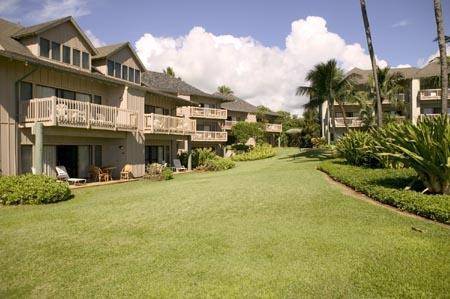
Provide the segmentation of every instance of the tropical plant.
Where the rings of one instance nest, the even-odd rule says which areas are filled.
[[[427,188],[430,193],[435,193],[450,194],[450,118],[446,115],[435,117],[427,117],[421,120],[417,125],[407,122],[403,123],[391,124],[385,133],[385,139],[387,144],[386,151],[383,155],[387,155],[412,168],[416,171],[420,179]]]
[[[384,68],[378,68],[377,71],[378,83],[382,102],[388,101],[393,108],[397,111],[403,114],[405,111],[406,105],[404,99],[399,97],[399,94],[403,92],[406,83],[404,77],[401,73],[397,72],[392,72],[390,67],[386,67]],[[369,86],[372,96],[375,92],[375,81],[373,76],[369,76]]]
[[[219,86],[218,85],[217,90],[218,92],[223,95],[230,95],[234,93],[232,89],[229,86],[223,85]]]
[[[237,123],[232,127],[231,134],[236,138],[237,142],[241,143],[245,143],[251,138],[252,138],[256,141],[254,142],[259,142],[264,139],[265,134],[264,127],[263,129],[263,124],[258,122],[249,122],[241,121]]]
[[[271,112],[271,110],[267,107],[263,105],[258,105],[260,106],[257,106],[256,116],[258,121],[265,123],[269,122],[268,121],[267,114]]]
[[[360,3],[362,14],[364,26],[368,48],[372,66],[376,98],[377,120],[378,127],[382,127],[382,103],[379,84],[378,82],[377,69],[376,61],[374,51],[371,34],[369,22],[367,14],[366,4],[366,0],[360,0]]]
[[[440,57],[441,82],[441,110],[443,115],[446,115],[448,110],[448,69],[446,49],[446,37],[444,31],[444,22],[442,12],[441,0],[434,0],[434,8],[435,16],[437,31],[437,35]]]
[[[372,133],[365,131],[351,130],[343,136],[337,141],[336,145],[336,149],[340,156],[342,156],[349,164],[359,166],[366,166],[375,167],[379,166],[379,159],[374,149],[374,139]]]
[[[165,74],[173,78],[175,78],[175,76],[176,76],[174,71],[172,67],[168,66],[170,67],[167,67],[167,68],[163,70],[164,74]]]
[[[297,146],[304,148],[308,148],[313,146],[312,139],[320,136],[320,132],[319,117],[317,109],[305,109],[302,116],[299,128],[302,130],[299,134],[299,145]]]

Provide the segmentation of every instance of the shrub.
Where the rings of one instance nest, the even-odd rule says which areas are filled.
[[[197,156],[195,160],[197,161],[196,165],[205,165],[206,161],[213,159],[218,156],[209,148],[200,148],[194,150],[194,156]]]
[[[251,147],[245,144],[241,144],[242,143],[238,144],[233,144],[231,147],[235,153],[243,153],[248,151],[252,148]]]
[[[326,138],[314,137],[312,138],[311,139],[311,143],[313,148],[321,148],[326,145],[327,145],[327,143],[325,139]]]
[[[327,173],[336,180],[361,192],[378,201],[418,215],[445,223],[450,224],[450,195],[431,195],[407,189],[415,179],[416,173],[413,169],[408,168],[398,169],[375,169],[363,168],[344,164],[337,161],[326,161],[319,164],[319,169]]]
[[[378,157],[374,149],[375,144],[374,139],[369,132],[363,131],[351,130],[337,141],[336,145],[336,149],[340,156],[344,158],[351,165],[376,167],[380,165]]]
[[[234,167],[235,167],[235,163],[231,160],[232,159],[219,157],[218,156],[214,158],[206,160],[205,163],[201,166],[203,166],[205,170],[214,171],[218,171],[230,169]]]
[[[162,177],[163,175],[164,180],[170,180],[174,178],[172,169],[168,168],[164,168],[162,172]]]
[[[265,134],[264,128],[264,124],[257,122],[252,123],[250,122],[241,121],[234,125],[232,128],[231,134],[235,137],[238,142],[238,143],[242,143],[244,144],[251,138],[255,138],[253,139],[257,142],[261,141],[264,138]]]
[[[260,144],[262,145],[257,145],[251,150],[247,152],[233,156],[230,158],[234,161],[249,161],[263,159],[275,156],[276,155],[276,151],[271,145],[267,144]]]
[[[410,123],[403,123],[391,124],[386,128],[384,137],[385,143],[385,153],[381,154],[392,158],[402,163],[406,166],[411,167],[416,171],[420,179],[431,193],[450,194],[450,119],[446,116],[437,116],[423,118],[416,126]]]
[[[148,164],[146,167],[146,173],[144,177],[146,179],[154,180],[158,181],[163,180],[168,180],[173,179],[173,171],[169,168],[165,167],[161,164],[155,163],[151,163],[153,164]]]
[[[33,204],[45,204],[68,200],[71,196],[71,192],[67,184],[67,183],[57,181],[56,179],[43,175],[39,175],[25,174],[27,175],[11,176],[0,176],[0,203],[4,205]]]

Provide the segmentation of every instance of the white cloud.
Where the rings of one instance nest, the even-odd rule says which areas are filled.
[[[418,59],[417,64],[419,67],[423,67],[425,65],[429,62],[436,57],[440,56],[439,51],[440,50],[436,50],[436,52],[435,52],[427,58],[422,58]],[[447,45],[446,48],[446,52],[448,57],[450,54],[450,45]],[[437,48],[437,42],[435,42]]]
[[[5,16],[10,15],[16,12],[19,6],[19,4],[20,0],[2,0],[0,3],[0,14],[5,15]]]
[[[37,23],[46,21],[60,17],[66,16],[79,17],[84,16],[90,14],[90,11],[87,4],[88,4],[86,0],[45,0],[40,3],[38,8],[28,12],[25,19],[30,20]]]
[[[95,35],[94,35],[92,31],[88,29],[85,32],[87,36],[95,47],[99,47],[104,46],[107,44],[104,42]]]
[[[168,66],[172,66],[177,74],[189,83],[209,92],[214,92],[218,86],[224,84],[230,86],[237,95],[256,105],[263,104],[274,110],[285,109],[297,114],[302,111],[302,105],[307,102],[307,97],[299,97],[294,94],[297,86],[306,84],[304,79],[307,72],[316,64],[335,57],[341,65],[347,70],[353,67],[370,68],[370,60],[364,49],[358,44],[348,44],[338,35],[328,31],[324,18],[311,16],[291,23],[291,32],[286,38],[285,48],[269,47],[263,45],[251,37],[237,37],[230,35],[215,35],[208,32],[202,27],[194,27],[187,35],[179,37],[156,37],[149,33],[144,34],[135,44],[138,54],[146,66],[151,70],[160,71]],[[383,67],[387,65],[386,61],[382,60],[378,64]]]
[[[412,66],[409,64],[400,64],[394,67],[395,68],[407,68]]]
[[[408,20],[404,19],[405,20],[401,20],[395,23],[391,26],[392,28],[403,27],[410,25],[412,23]]]

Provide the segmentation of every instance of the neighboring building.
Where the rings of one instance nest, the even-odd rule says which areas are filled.
[[[405,109],[400,109],[388,101],[383,101],[383,111],[386,116],[397,119],[408,119],[415,123],[421,115],[433,115],[441,113],[440,98],[440,90],[437,79],[440,75],[440,67],[438,59],[434,59],[422,68],[391,68],[390,73],[398,72],[402,74],[405,79],[405,89],[397,95],[399,99],[405,102]],[[356,129],[361,127],[363,123],[360,114],[360,106],[355,103],[345,103],[344,108],[346,116],[346,121],[350,129]],[[367,89],[368,82],[373,70],[363,70],[355,67],[346,74],[357,74],[356,81],[360,89]],[[322,136],[327,136],[331,130],[331,117],[329,116],[328,105],[325,101],[320,109],[321,117]],[[337,138],[346,132],[346,128],[342,112],[338,104],[335,102],[334,112],[335,112],[336,132]]]

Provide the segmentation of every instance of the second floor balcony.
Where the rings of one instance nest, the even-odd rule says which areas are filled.
[[[279,124],[266,123],[265,126],[265,130],[266,132],[277,133],[281,133],[282,131],[282,126],[283,125]]]
[[[182,107],[178,107],[177,110],[177,116],[181,116],[195,118],[217,119],[226,119],[227,117],[227,110],[223,109],[210,108],[198,107],[189,106],[186,106]]]
[[[191,139],[192,141],[211,142],[226,142],[228,137],[227,132],[219,131],[196,131],[195,133],[191,135]]]
[[[152,113],[150,114],[144,114],[144,132],[147,133],[165,134],[186,135],[190,135],[196,132],[196,121],[190,119],[178,117],[156,114]]]
[[[138,112],[136,111],[110,106],[95,104],[87,102],[66,99],[54,97],[38,98],[22,102],[20,113],[21,123],[26,127],[31,127],[37,122],[41,122],[46,126],[53,126],[95,129],[125,131],[132,131],[138,129]]]
[[[441,89],[422,89],[424,90],[420,90],[419,94],[420,96],[420,100],[425,100],[423,101],[430,100],[440,100],[441,98]],[[448,89],[448,99],[450,99],[450,89]]]
[[[362,121],[360,117],[346,117],[345,120],[345,122],[343,117],[336,117],[335,120],[335,124],[337,128],[344,127],[346,127],[345,123],[346,124],[347,122],[348,127],[361,127],[362,125]],[[331,119],[330,121],[330,127],[332,124]]]

